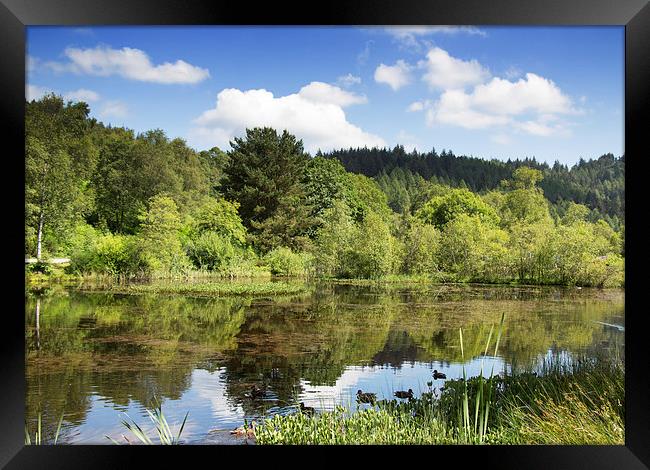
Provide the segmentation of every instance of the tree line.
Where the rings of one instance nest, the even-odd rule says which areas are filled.
[[[537,169],[543,172],[545,178],[539,183],[545,195],[560,211],[566,208],[569,202],[575,202],[588,206],[593,212],[591,219],[596,220],[602,218],[612,225],[618,228],[624,223],[624,171],[625,159],[624,155],[619,158],[610,153],[603,155],[597,159],[588,161],[581,158],[578,163],[570,167],[557,161],[552,165],[529,158],[503,161],[495,159],[489,160],[464,156],[457,156],[451,151],[443,150],[439,155],[434,148],[429,152],[406,152],[403,146],[398,145],[393,148],[358,148],[343,149],[323,154],[326,158],[334,158],[340,161],[348,171],[384,179],[394,174],[418,175],[428,181],[434,181],[453,186],[463,186],[475,192],[486,191],[497,188],[503,180],[508,178],[516,168],[523,166]]]
[[[52,94],[26,104],[26,255],[41,257],[56,255],[71,257],[70,273],[133,276],[161,276],[176,273],[204,272],[233,277],[275,274],[345,278],[384,278],[392,276],[414,276],[443,281],[512,282],[544,284],[623,285],[623,224],[599,215],[592,208],[571,200],[551,204],[542,188],[549,173],[538,165],[496,166],[502,171],[498,184],[480,189],[473,188],[474,180],[457,177],[453,181],[395,166],[376,167],[375,178],[351,170],[331,155],[310,156],[296,136],[270,128],[254,128],[232,141],[228,153],[216,148],[197,152],[180,139],[169,139],[161,129],[135,134],[132,130],[107,126],[90,117],[87,103],[64,102],[61,97]],[[494,174],[487,171],[482,181],[490,181]],[[369,166],[378,160],[368,157]]]

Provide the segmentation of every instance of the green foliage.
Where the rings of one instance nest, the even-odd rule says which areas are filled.
[[[254,255],[240,245],[233,243],[231,238],[222,235],[216,232],[207,231],[201,233],[195,238],[189,241],[185,248],[188,256],[196,268],[227,274],[232,273],[236,268],[246,264],[249,259],[253,259]]]
[[[234,243],[238,243],[243,246],[246,242],[247,232],[238,213],[239,204],[236,202],[231,202],[221,198],[207,198],[201,205],[196,208],[192,215],[191,230],[200,234],[207,232],[213,232],[230,240]]]
[[[88,274],[102,274],[114,276],[125,276],[129,277],[144,276],[150,273],[151,267],[140,251],[135,237],[126,235],[99,234],[94,233],[88,234],[84,244],[80,244],[74,247],[71,256],[71,263],[67,271]]]
[[[256,231],[253,222],[261,223],[275,214],[283,198],[296,192],[303,177],[308,157],[304,151],[302,142],[286,131],[279,135],[273,128],[247,129],[245,138],[235,138],[225,166],[221,189],[226,199],[240,202],[239,213],[247,227]]]
[[[179,234],[181,226],[180,217],[176,204],[171,197],[164,195],[156,195],[149,200],[149,210],[141,214],[141,230],[138,236],[138,244],[153,271],[173,271],[186,269],[189,263],[182,249]]]
[[[435,149],[421,153],[416,151],[406,154],[403,147],[397,146],[393,148],[364,148],[336,150],[324,155],[325,158],[336,159],[342,163],[347,171],[380,178],[382,173],[391,172],[395,169],[406,170],[419,175],[428,181],[440,183],[450,186],[459,186],[463,183],[474,192],[490,191],[498,188],[501,181],[511,177],[514,170],[523,166],[542,171],[544,179],[539,183],[549,201],[554,204],[569,200],[586,205],[593,210],[598,209],[602,215],[610,217],[612,224],[617,227],[624,219],[625,200],[624,155],[618,158],[611,154],[606,154],[596,159],[587,161],[582,159],[570,168],[557,162],[552,165],[532,159],[514,160],[505,161],[497,159],[487,160],[475,157],[456,156],[450,150],[437,153]],[[539,181],[537,177],[533,177],[532,182]]]
[[[306,166],[305,177],[303,184],[305,195],[306,204],[311,208],[311,215],[316,218],[321,218],[326,210],[331,208],[336,200],[342,201],[350,206],[357,206],[361,204],[353,190],[352,182],[344,168],[337,160],[327,159],[320,157],[316,157],[309,160]]]
[[[353,195],[349,199],[348,203],[352,210],[354,219],[358,221],[364,219],[369,212],[373,212],[386,220],[392,212],[388,204],[386,194],[382,191],[374,180],[363,175],[351,173],[347,175],[352,186]]]
[[[347,273],[347,261],[349,257],[350,248],[357,233],[357,229],[351,216],[347,205],[341,201],[335,201],[332,207],[324,211],[322,226],[317,233],[314,250],[316,273],[321,276],[330,277],[345,277]]]
[[[389,226],[382,219],[379,215],[373,212],[368,212],[358,228],[355,232],[349,250],[345,256],[343,269],[344,277],[361,278],[380,278],[393,272],[398,262],[396,241],[391,234]]]
[[[440,233],[434,226],[420,222],[417,218],[413,220],[403,237],[402,271],[407,274],[426,274],[430,275],[439,271],[437,256],[440,240]]]
[[[48,263],[44,261],[36,261],[38,262],[28,264],[26,267],[26,272],[31,273],[35,273],[47,275],[52,274],[53,272],[52,266]]]
[[[309,235],[316,223],[309,213],[309,208],[303,204],[302,191],[299,187],[294,194],[286,195],[280,199],[276,212],[270,217],[261,222],[251,222],[252,231],[257,233],[252,237],[253,244],[261,253],[265,253],[277,247],[284,246],[288,247],[295,251],[304,251],[310,248],[311,242]]]
[[[26,228],[27,246],[31,253],[40,258],[43,248],[55,253],[71,227],[87,210],[90,199],[87,184],[96,162],[96,150],[89,137],[88,108],[85,103],[64,103],[62,98],[54,95],[47,95],[40,100],[27,103],[25,120],[26,142],[25,165]]]
[[[538,183],[542,181],[544,177],[542,171],[525,166],[517,167],[513,172],[512,179],[510,186],[515,189],[528,189],[528,190],[536,188]]]
[[[564,215],[561,220],[561,223],[565,225],[570,225],[574,223],[579,221],[583,221],[587,220],[590,212],[589,208],[581,204],[577,204],[571,201]]]
[[[499,218],[495,210],[478,196],[466,189],[455,189],[443,196],[436,196],[429,200],[422,208],[417,211],[416,216],[425,222],[432,224],[439,228],[443,227],[448,223],[461,215],[476,216],[483,222],[489,224],[498,224]]]
[[[507,232],[485,223],[478,217],[461,214],[446,225],[442,232],[438,254],[438,259],[442,269],[458,276],[459,280],[470,281],[498,282],[508,280],[510,271],[507,260],[507,251],[506,246],[508,239]]]
[[[313,256],[307,253],[296,253],[286,247],[279,247],[272,250],[265,255],[264,260],[270,267],[272,274],[283,276],[305,276],[310,274]]]
[[[161,129],[136,135],[129,129],[108,127],[90,117],[86,103],[64,103],[61,97],[50,95],[26,105],[26,202],[25,235],[26,255],[72,257],[68,272],[132,276],[187,275],[192,266],[207,276],[254,276],[267,269],[257,265],[264,255],[277,273],[305,272],[295,257],[314,256],[310,268],[317,276],[377,279],[388,276],[415,276],[424,279],[606,286],[623,285],[624,259],[621,171],[623,161],[608,154],[593,162],[581,162],[570,170],[556,163],[552,168],[531,160],[498,163],[454,156],[452,152],[406,153],[403,147],[341,151],[309,158],[296,136],[269,128],[248,129],[244,137],[235,139],[228,154],[216,148],[196,153],[181,139],[169,139]],[[610,215],[603,206],[603,200],[615,200],[617,209]],[[575,189],[585,186],[595,188],[576,197]],[[575,192],[567,197],[558,180]],[[477,189],[490,189],[480,196]]]

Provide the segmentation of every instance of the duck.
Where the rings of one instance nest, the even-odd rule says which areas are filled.
[[[255,399],[258,398],[263,398],[266,396],[266,392],[264,391],[265,390],[258,388],[255,384],[250,391],[249,394],[250,397]]]
[[[300,412],[304,414],[311,415],[313,415],[315,411],[316,410],[312,407],[307,407],[302,401],[299,405]]]
[[[255,434],[254,430],[257,423],[253,421],[250,427],[241,426],[231,431],[230,430],[230,434],[235,435],[239,437],[254,438]]]
[[[357,401],[361,403],[369,403],[374,404],[376,400],[376,395],[377,394],[368,392],[364,393],[362,390],[358,390],[357,393]]]
[[[398,391],[394,392],[394,396],[398,398],[405,399],[409,399],[413,398],[413,393],[412,389],[408,389],[408,391]]]
[[[438,371],[434,369],[433,373],[433,377],[435,380],[442,379],[447,379],[446,374],[439,372]]]

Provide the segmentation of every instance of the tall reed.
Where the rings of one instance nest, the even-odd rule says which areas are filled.
[[[459,421],[463,423],[459,428],[460,440],[464,442],[474,442],[483,443],[488,433],[488,421],[490,414],[490,410],[494,400],[493,394],[494,386],[493,382],[494,370],[494,362],[489,377],[486,381],[483,375],[484,365],[484,360],[487,355],[494,330],[494,326],[491,326],[485,348],[481,364],[480,372],[478,378],[478,388],[474,400],[474,406],[473,421],[469,408],[469,400],[468,381],[466,375],[464,350],[462,328],[459,329],[461,356],[463,363],[462,369],[463,373],[463,393],[462,400],[458,409]],[[505,314],[502,313],[495,344],[493,357],[497,356],[498,348],[503,328]]]

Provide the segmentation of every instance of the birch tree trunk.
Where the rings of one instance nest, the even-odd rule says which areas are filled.
[[[38,261],[42,260],[41,259],[42,238],[43,226],[43,221],[44,217],[42,209],[40,212],[39,218],[39,222],[37,238],[37,252],[36,256]]]

